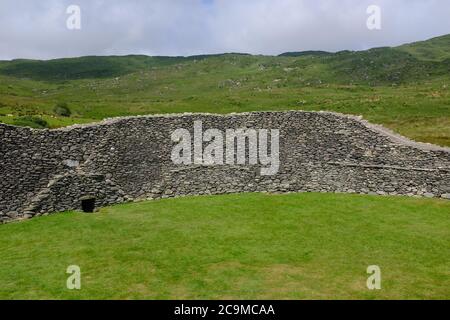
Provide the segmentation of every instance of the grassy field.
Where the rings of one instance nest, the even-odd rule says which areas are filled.
[[[158,57],[136,56],[112,57],[88,57],[42,61],[24,60],[0,61],[0,121],[5,123],[43,127],[28,119],[31,115],[44,119],[51,128],[73,124],[99,121],[107,117],[144,114],[192,112],[226,113],[265,110],[327,110],[360,115],[375,123],[382,124],[414,140],[450,146],[450,47],[450,35],[395,48],[381,48],[358,52],[345,51],[332,54],[313,52],[305,54],[294,53],[281,56],[257,56],[237,54],[185,57]],[[54,110],[56,103],[67,103],[72,113],[69,117],[59,116]]]
[[[85,299],[89,298],[108,299],[199,299],[225,299],[230,298],[245,299],[335,299],[428,299],[450,298],[450,202],[442,200],[354,195],[309,193],[284,195],[250,194],[180,198],[119,205],[101,209],[99,213],[89,214],[71,212],[52,215],[0,226],[0,298],[5,299]],[[382,289],[373,291],[366,289],[366,268],[370,265],[379,265],[382,275]],[[66,290],[67,265],[79,265],[81,269],[81,290]]]
[[[0,226],[0,299],[89,299],[177,299],[245,299],[343,299],[450,299],[450,203],[444,200],[312,193],[284,195],[250,194],[172,199],[120,205],[101,209],[97,214],[63,213]],[[450,35],[393,48],[379,48],[358,52],[344,51],[336,53],[316,52],[289,53],[278,56],[231,54],[185,57],[157,57],[137,56],[85,57],[45,61],[27,60],[0,61],[0,122],[38,128],[54,128],[79,123],[96,122],[108,117],[147,114],[192,112],[228,113],[265,110],[326,110],[359,115],[415,140],[450,146]],[[366,267],[377,264],[382,270],[382,290],[373,291],[366,289]],[[82,290],[66,290],[66,267],[79,264],[82,274]],[[66,104],[70,114],[63,114],[54,107]]]

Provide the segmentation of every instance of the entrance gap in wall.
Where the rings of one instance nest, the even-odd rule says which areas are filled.
[[[91,213],[94,212],[95,208],[95,197],[85,197],[81,198],[81,205],[83,212]]]

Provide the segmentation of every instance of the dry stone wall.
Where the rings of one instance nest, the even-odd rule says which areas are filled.
[[[109,119],[97,124],[84,125],[52,130],[37,130],[0,124],[0,222],[22,219],[58,211],[81,209],[82,199],[95,197],[96,207],[133,200],[162,198],[189,195],[216,194],[243,192],[300,192],[307,191],[402,195],[450,198],[450,149],[413,142],[367,122],[357,117],[327,112],[313,112],[291,111],[287,112],[260,112],[224,115],[192,114],[130,117]],[[222,130],[243,128],[280,130],[279,147],[280,167],[276,175],[264,176],[260,174],[261,165],[193,165],[174,164],[171,159],[172,148],[175,144],[171,139],[171,134],[175,129],[184,128],[192,132],[195,120],[202,120],[204,130],[212,128]]]

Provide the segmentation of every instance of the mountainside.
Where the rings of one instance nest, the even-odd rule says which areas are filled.
[[[293,52],[275,56],[252,55],[235,53],[181,57],[151,57],[139,55],[99,57],[94,56],[43,61],[27,60],[0,61],[0,121],[11,124],[32,126],[38,128],[63,126],[78,123],[97,121],[107,117],[159,113],[190,112],[209,112],[220,113],[265,110],[327,110],[353,114],[361,114],[370,121],[382,124],[413,139],[450,146],[450,35],[429,40],[393,48],[376,48],[364,51],[344,51],[333,53],[318,51]]]
[[[22,60],[24,59],[14,60],[0,67],[0,73],[4,75],[23,78],[30,78],[36,80],[65,80],[95,78],[105,78],[118,76],[138,71],[144,69],[149,69],[155,66],[165,66],[190,60],[189,58],[177,57],[159,57],[137,56],[131,55],[129,56],[92,56],[73,58],[58,59],[45,61],[33,60]]]
[[[344,79],[355,83],[372,85],[409,83],[428,79],[432,77],[448,75],[450,72],[450,65],[449,61],[436,62],[420,60],[412,55],[395,48],[377,48],[364,51],[339,53],[327,58],[332,70],[337,74],[336,79]]]
[[[319,56],[332,55],[332,53],[324,51],[302,51],[298,52],[286,52],[279,55],[281,57],[291,57],[310,56]]]
[[[10,61],[1,61],[0,66],[0,74],[20,78],[29,78],[35,80],[53,81],[98,78],[109,78],[144,70],[151,70],[152,68],[169,66],[175,64],[184,63],[201,60],[214,57],[224,56],[226,54],[219,54],[215,55],[200,55],[185,57],[153,56],[136,55],[118,56],[90,56],[74,58],[68,58],[49,60],[34,60],[18,59]],[[234,54],[237,55],[246,55],[244,54]]]
[[[331,81],[338,83],[350,80],[366,84],[377,84],[389,82],[405,82],[419,80],[435,75],[444,75],[450,72],[449,64],[450,54],[450,34],[428,40],[405,45],[394,48],[385,47],[372,49],[365,51],[343,51],[335,53],[320,51],[287,52],[278,56],[281,63],[286,63],[285,58],[297,58],[294,62],[312,64],[329,69],[335,76]],[[113,77],[154,68],[186,63],[193,63],[200,60],[230,56],[256,57],[255,62],[264,58],[263,56],[252,56],[244,54],[233,53],[232,54],[201,55],[186,57],[154,57],[139,55],[117,56],[93,56],[59,59],[43,61],[20,59],[0,62],[0,74],[20,78],[26,78],[50,81]],[[321,76],[319,72],[314,76]]]
[[[426,41],[422,41],[404,45],[396,48],[398,50],[403,51],[408,53],[419,59],[423,60],[438,61],[442,61],[450,58],[450,35],[443,35],[445,36],[436,37]]]

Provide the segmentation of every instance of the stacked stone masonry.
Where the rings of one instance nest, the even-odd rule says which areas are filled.
[[[0,124],[0,223],[67,210],[80,210],[82,198],[94,196],[97,207],[134,200],[163,198],[176,196],[249,192],[337,192],[400,195],[450,198],[450,149],[413,142],[367,122],[357,117],[328,112],[289,111],[285,112],[259,112],[223,115],[205,114],[160,115],[117,118],[109,119],[97,124],[82,125],[50,130],[37,130]],[[243,128],[260,129],[280,129],[280,167],[277,174],[270,176],[261,176],[260,165],[177,165],[172,162],[171,154],[174,143],[171,139],[171,134],[175,129],[184,128],[192,132],[194,120],[202,120],[204,130],[211,128],[222,130]]]

